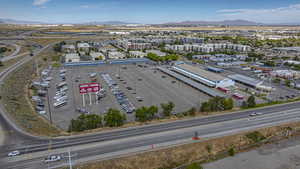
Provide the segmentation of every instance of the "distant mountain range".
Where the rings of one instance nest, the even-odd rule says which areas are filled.
[[[42,22],[36,21],[26,21],[20,20],[8,19],[0,18],[0,23],[9,24],[47,24]]]
[[[223,21],[190,21],[176,22],[172,22],[160,24],[160,25],[173,26],[205,26],[214,25],[212,26],[221,25],[236,26],[240,26],[257,25],[263,25],[263,24],[246,20],[225,20]]]
[[[159,26],[243,26],[262,25],[279,25],[277,26],[284,25],[300,25],[300,23],[283,23],[271,24],[259,23],[246,20],[238,19],[237,20],[233,20],[213,21],[189,21],[175,22],[171,22],[159,24],[152,24],[150,25]],[[32,21],[17,20],[13,19],[0,18],[0,24],[64,24],[85,25],[141,25],[138,23],[129,22],[115,21],[97,21],[81,23],[69,23],[71,22],[65,23],[52,23],[48,22]]]
[[[135,24],[139,24],[137,23],[124,22],[120,21],[96,21],[92,22],[83,23],[81,24],[90,25],[122,25]]]
[[[87,25],[125,25],[132,24],[136,24],[138,23],[133,23],[118,21],[104,21],[100,22],[100,20],[98,23],[98,21],[82,23],[51,23],[35,21],[26,21],[20,20],[8,19],[0,18],[0,23],[9,24],[70,24]]]

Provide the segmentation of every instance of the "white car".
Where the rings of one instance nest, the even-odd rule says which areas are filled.
[[[68,97],[67,96],[63,96],[55,99],[57,100],[55,101],[60,102],[68,100]]]
[[[67,104],[67,101],[63,101],[59,102],[56,102],[52,105],[57,108],[58,107],[63,106]]]
[[[66,97],[66,94],[63,94],[62,92],[62,94],[54,96],[53,98],[56,99],[63,98],[61,97]]]
[[[57,155],[52,155],[50,156],[46,158],[45,158],[44,162],[46,163],[60,161],[62,159],[61,156]]]
[[[40,111],[38,112],[41,116],[42,115],[46,114],[46,111]]]
[[[20,152],[16,150],[17,151],[13,151],[9,153],[8,154],[9,157],[17,156],[21,154]]]

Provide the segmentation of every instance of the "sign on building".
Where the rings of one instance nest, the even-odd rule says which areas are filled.
[[[80,84],[79,87],[80,94],[93,93],[98,92],[100,89],[100,84],[98,83],[86,83],[84,84]]]

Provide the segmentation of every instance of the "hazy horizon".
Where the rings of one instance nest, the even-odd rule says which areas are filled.
[[[146,24],[188,21],[217,21],[241,19],[261,23],[300,23],[300,2],[295,0],[278,1],[267,0],[253,1],[245,2],[241,0],[221,0],[217,2],[205,0],[189,0],[183,1],[177,0],[171,1],[163,0],[159,1],[141,0],[103,0],[101,1],[95,0],[29,0],[25,1],[21,0],[12,0],[1,3],[0,12],[0,18],[28,21],[33,21],[49,23],[79,23],[92,22],[117,21]]]

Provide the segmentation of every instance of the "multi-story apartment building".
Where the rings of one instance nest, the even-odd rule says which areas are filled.
[[[234,44],[222,43],[220,44],[200,44],[202,45],[194,44],[175,45],[166,45],[166,49],[171,50],[179,51],[192,52],[203,52],[207,53],[216,51],[221,50],[231,50],[241,52],[247,52],[251,50],[250,46],[244,45]]]

